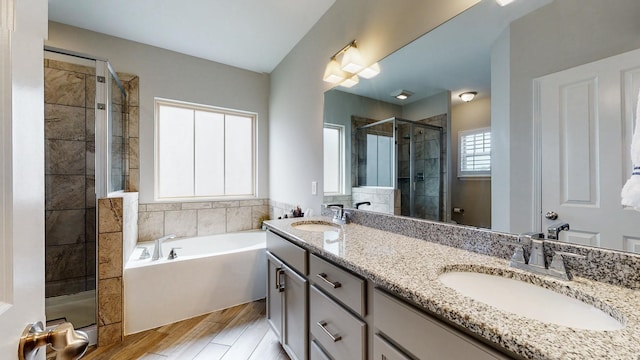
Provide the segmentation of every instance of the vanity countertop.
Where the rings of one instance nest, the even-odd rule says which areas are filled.
[[[338,240],[325,239],[324,233],[296,229],[292,224],[302,221],[314,222],[331,220],[325,217],[312,217],[266,221],[268,228],[287,237],[297,244],[342,266],[370,280],[374,283],[471,332],[527,359],[638,359],[640,352],[640,292],[617,286],[576,277],[570,282],[535,275],[509,267],[507,260],[354,224],[343,225]],[[537,321],[499,310],[464,296],[447,287],[438,280],[440,273],[452,270],[475,271],[493,274],[508,274],[512,277],[532,280],[543,279],[537,283],[562,293],[577,293],[583,295],[581,300],[590,303],[589,296],[598,299],[617,317],[627,324],[621,331],[596,331],[576,329]]]

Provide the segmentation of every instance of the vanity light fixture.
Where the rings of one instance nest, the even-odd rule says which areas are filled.
[[[497,4],[501,6],[505,6],[513,2],[515,0],[496,0]]]
[[[413,95],[413,93],[407,90],[400,89],[390,94],[392,96],[400,100],[405,100],[412,95]]]
[[[345,87],[351,87],[355,85],[359,82],[359,76],[368,79],[372,78],[380,73],[380,68],[378,62],[366,67],[362,56],[357,47],[356,41],[353,40],[330,58],[330,62],[326,66],[323,78],[324,81],[334,84],[338,84]],[[342,54],[341,63],[336,59]]]
[[[348,88],[350,88],[358,84],[359,82],[359,80],[358,75],[353,75],[353,76],[344,80],[340,85],[341,86]]]
[[[473,100],[477,94],[477,92],[473,91],[471,92],[465,92],[460,94],[459,97],[465,102],[469,102]]]

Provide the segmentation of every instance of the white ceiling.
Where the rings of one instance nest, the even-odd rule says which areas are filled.
[[[333,4],[335,0],[194,0],[187,1],[170,0],[49,0],[49,20],[66,24],[178,52],[258,72],[270,73]]]
[[[380,61],[381,73],[376,77],[370,80],[361,79],[359,84],[349,89],[337,87],[337,90],[352,93],[390,103],[407,104],[447,90],[452,91],[452,105],[461,101],[457,95],[465,91],[478,91],[478,98],[490,96],[491,78],[490,53],[492,45],[511,22],[553,1],[554,0],[517,0],[505,7],[499,7],[494,0],[483,0],[478,4]],[[400,89],[409,90],[415,94],[405,101],[396,100],[389,94]]]

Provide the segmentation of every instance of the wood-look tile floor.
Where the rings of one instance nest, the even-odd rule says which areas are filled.
[[[265,313],[265,300],[260,300],[161,327],[125,337],[124,343],[97,348],[82,358],[88,360],[133,360],[137,359],[152,360],[165,360],[169,359],[184,360],[289,360],[267,323]]]

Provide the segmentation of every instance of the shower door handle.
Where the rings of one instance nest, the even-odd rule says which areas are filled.
[[[37,322],[26,327],[20,339],[18,353],[19,360],[31,360],[36,358],[40,348],[49,344],[57,354],[55,360],[74,360],[79,359],[83,356],[87,349],[89,344],[88,335],[81,331],[76,331],[71,323],[67,322],[63,323],[48,331],[44,329],[42,322]]]

